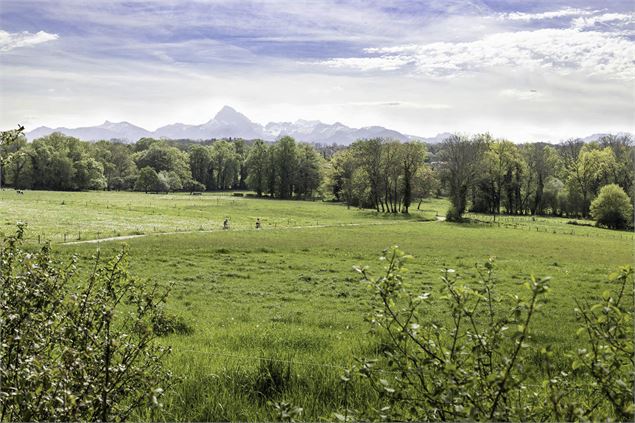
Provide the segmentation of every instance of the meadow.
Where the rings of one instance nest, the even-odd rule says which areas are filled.
[[[484,223],[455,224],[435,219],[445,214],[446,200],[429,200],[408,216],[385,215],[331,203],[263,200],[223,195],[190,196],[183,194],[156,195],[94,192],[68,193],[27,191],[23,196],[4,190],[0,194],[0,221],[4,234],[12,231],[16,221],[28,222],[31,246],[50,238],[57,255],[78,255],[81,267],[88,267],[98,247],[105,257],[112,256],[126,242],[130,253],[130,272],[137,277],[174,285],[167,308],[190,326],[193,333],[168,335],[160,340],[174,348],[167,365],[175,375],[175,385],[167,394],[160,414],[138,416],[169,421],[273,420],[278,417],[269,401],[285,401],[303,408],[302,420],[333,420],[332,413],[346,407],[364,409],[376,404],[377,396],[369,386],[360,385],[345,396],[339,376],[359,358],[376,355],[376,341],[368,334],[369,325],[364,319],[371,309],[371,293],[351,267],[364,264],[379,273],[378,257],[383,249],[394,244],[415,257],[408,267],[412,287],[437,292],[443,268],[452,267],[467,281],[477,278],[476,265],[495,255],[497,285],[502,292],[518,292],[518,284],[532,275],[553,277],[548,301],[534,322],[536,330],[532,342],[553,346],[556,351],[572,351],[578,346],[575,299],[590,301],[601,296],[608,273],[633,261],[633,234],[583,226],[567,225],[566,220],[554,218],[498,217],[497,224],[487,223],[488,216],[469,216]],[[146,235],[131,239],[94,242],[83,241],[124,235]],[[231,219],[231,230],[222,231],[222,220]],[[263,230],[253,229],[257,217],[263,222]]]

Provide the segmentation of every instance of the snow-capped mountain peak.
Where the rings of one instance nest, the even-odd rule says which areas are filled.
[[[85,140],[94,141],[104,139],[125,139],[133,142],[143,137],[197,140],[227,138],[262,139],[272,141],[286,135],[294,137],[297,141],[330,144],[334,143],[347,145],[358,139],[374,137],[384,137],[405,141],[414,138],[396,131],[377,126],[372,126],[358,129],[349,127],[340,122],[329,124],[316,120],[299,119],[294,122],[270,122],[265,125],[253,122],[248,117],[229,106],[224,106],[208,122],[198,125],[191,125],[180,123],[169,124],[151,132],[127,122],[112,122],[107,120],[102,124],[97,126],[81,128],[56,128],[40,127],[28,133],[27,138],[32,139],[44,136],[56,131]]]

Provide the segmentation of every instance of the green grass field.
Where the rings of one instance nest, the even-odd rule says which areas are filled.
[[[344,407],[340,376],[356,357],[373,355],[374,345],[364,318],[370,310],[371,294],[352,270],[352,265],[367,264],[374,270],[380,269],[377,258],[384,248],[396,244],[415,257],[409,267],[409,277],[414,286],[438,288],[443,267],[455,268],[468,282],[477,276],[474,266],[495,255],[500,290],[517,293],[518,283],[532,275],[553,277],[547,303],[535,320],[534,342],[553,345],[557,351],[570,351],[577,347],[574,299],[594,299],[602,293],[607,275],[618,266],[633,263],[633,234],[588,227],[574,227],[559,219],[508,218],[504,225],[478,224],[459,225],[434,220],[436,213],[442,216],[447,205],[444,200],[430,200],[410,216],[388,216],[335,204],[251,199],[228,196],[147,195],[134,193],[77,193],[27,192],[22,197],[6,190],[0,194],[0,222],[5,233],[12,231],[16,221],[28,222],[31,244],[36,243],[35,233],[52,240],[61,256],[76,254],[86,266],[99,245],[91,243],[62,244],[65,232],[68,242],[93,238],[144,233],[148,235],[125,241],[129,246],[132,275],[175,285],[167,309],[180,316],[194,328],[192,335],[172,335],[161,340],[174,348],[167,364],[179,379],[166,398],[162,415],[153,417],[170,421],[271,420],[276,418],[266,399],[287,401],[304,408],[303,420],[333,419],[331,413]],[[267,399],[253,393],[262,389],[262,373],[273,369],[289,375]],[[353,408],[363,409],[377,400],[371,388],[358,386],[349,399]],[[122,241],[100,241],[101,255],[110,256],[121,247]],[[233,229],[222,231],[222,219],[230,217]],[[263,230],[252,230],[256,217],[263,221]]]
[[[28,223],[30,239],[47,239],[54,243],[131,235],[142,234],[221,230],[225,219],[229,219],[233,230],[253,229],[257,218],[261,220],[264,229],[295,227],[379,223],[390,221],[433,219],[437,212],[442,213],[446,206],[444,201],[432,200],[423,204],[420,211],[413,211],[412,216],[385,216],[372,211],[348,210],[340,204],[313,202],[258,200],[233,196],[228,193],[197,196],[182,194],[155,195],[125,192],[70,192],[28,191],[23,195],[18,195],[12,190],[0,190],[0,203],[2,210],[0,217],[0,232],[11,231],[17,220]]]

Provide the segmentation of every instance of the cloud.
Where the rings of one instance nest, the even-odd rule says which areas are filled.
[[[510,88],[511,89],[507,89],[501,90],[499,94],[504,97],[512,98],[512,99],[524,101],[535,101],[540,100],[544,98],[544,94],[533,89],[526,90],[522,90]]]
[[[27,31],[12,33],[0,30],[0,52],[6,52],[17,48],[34,46],[41,43],[56,40],[60,37],[56,34],[48,33],[44,31],[40,31],[36,33],[31,33]]]
[[[499,19],[517,21],[522,21],[527,22],[537,20],[541,20],[554,19],[566,17],[591,15],[597,12],[583,9],[571,8],[565,8],[560,10],[540,13],[530,13],[518,12],[504,13],[499,15]]]
[[[618,13],[605,13],[594,16],[586,17],[580,17],[573,19],[572,23],[574,28],[583,29],[602,27],[603,29],[616,30],[626,30],[631,33],[633,32],[633,25],[635,22],[635,14],[631,13],[630,14]]]
[[[384,71],[397,70],[409,64],[414,63],[415,59],[412,55],[387,55],[379,57],[338,58],[322,61],[321,64],[334,68],[340,68],[344,69],[349,68],[364,71],[380,70]]]
[[[414,44],[391,47],[368,48],[363,51],[371,57],[337,58],[321,62],[324,65],[335,68],[346,68],[363,71],[374,70],[391,70],[411,68],[412,71],[429,76],[449,76],[491,68],[508,71],[515,68],[541,70],[551,70],[560,74],[567,74],[578,71],[588,76],[594,75],[616,79],[633,80],[633,57],[635,57],[635,43],[627,38],[609,33],[571,29],[541,29],[533,31],[506,32],[489,35],[479,40],[468,42],[441,42],[426,44]]]
[[[386,107],[393,108],[397,107],[401,108],[418,109],[428,109],[433,110],[450,109],[451,107],[450,105],[441,103],[419,103],[408,101],[362,101],[358,102],[349,102],[340,104],[340,105],[360,107],[380,107],[384,108]]]
[[[175,121],[198,123],[208,120],[223,104],[230,104],[257,122],[316,118],[326,122],[340,121],[352,127],[379,125],[422,136],[448,131],[490,132],[518,140],[533,139],[533,133],[546,133],[548,140],[599,132],[634,131],[632,115],[633,93],[623,81],[633,79],[633,37],[627,32],[632,8],[626,1],[559,0],[528,2],[513,0],[331,0],[300,2],[296,0],[256,0],[248,2],[229,0],[92,0],[88,8],[85,0],[0,0],[1,31],[0,124],[8,128],[19,122],[31,126],[85,126],[109,120],[127,120],[151,129]],[[19,48],[18,38],[54,37],[60,39],[41,48]]]

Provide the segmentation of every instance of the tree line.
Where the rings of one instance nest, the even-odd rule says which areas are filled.
[[[208,191],[238,189],[253,189],[258,196],[265,195],[280,198],[310,198],[317,192],[323,177],[324,160],[313,146],[296,142],[293,138],[285,137],[272,144],[259,140],[252,143],[244,140],[218,140],[209,144],[178,142],[144,138],[133,144],[105,141],[90,143],[59,133],[54,133],[28,143],[23,135],[14,136],[11,143],[3,143],[0,157],[11,157],[4,165],[2,183],[17,189],[76,190],[132,190],[148,192],[195,191]]]
[[[348,206],[376,209],[377,212],[408,213],[410,206],[415,200],[424,198],[437,188],[437,176],[426,162],[427,156],[426,145],[417,141],[402,143],[392,140],[377,139],[358,140],[348,148],[335,153],[330,163],[329,183],[333,194],[337,200],[345,201]]]
[[[470,137],[454,135],[445,140],[439,151],[441,177],[447,189],[452,205],[448,218],[458,220],[466,210],[494,214],[549,215],[590,218],[593,200],[597,198],[603,187],[612,185],[630,197],[629,203],[635,198],[635,151],[632,138],[628,135],[606,135],[596,141],[586,143],[580,140],[569,140],[557,145],[538,143],[518,145],[506,140],[494,139],[487,134]]]
[[[296,142],[292,137],[284,137],[273,143],[260,140],[224,139],[199,143],[143,138],[134,144],[105,141],[89,143],[56,132],[28,143],[22,134],[3,131],[3,137],[13,136],[12,142],[0,145],[0,158],[12,157],[2,165],[2,183],[18,189],[83,190],[100,189],[151,192],[237,190],[253,190],[255,195],[286,199],[328,198],[346,203],[348,207],[367,208],[386,213],[408,213],[412,204],[432,195],[449,197],[452,205],[447,218],[459,220],[466,211],[494,214],[549,215],[568,217],[591,217],[593,199],[597,199],[603,187],[611,185],[624,192],[630,205],[635,197],[635,150],[631,135],[608,135],[589,143],[574,139],[555,145],[544,143],[517,144],[485,134],[472,136],[452,135],[440,144],[427,145],[417,141],[403,143],[381,138],[358,140],[348,147],[314,145]]]

